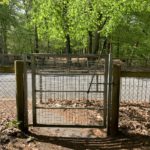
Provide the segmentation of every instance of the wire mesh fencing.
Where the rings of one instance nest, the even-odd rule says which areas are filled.
[[[13,73],[7,74],[3,73],[3,75],[1,72],[0,77],[0,100],[15,100],[16,98],[16,87],[15,74]]]
[[[97,126],[104,123],[104,115],[106,108],[104,105],[104,89],[105,79],[104,75],[105,67],[105,62],[103,58],[97,67],[95,73],[95,64],[91,60],[91,62],[84,58],[76,59],[66,59],[62,58],[42,57],[37,56],[35,61],[35,76],[36,80],[34,84],[35,84],[35,92],[36,96],[35,107],[37,118],[37,123],[41,123],[47,125],[51,124],[56,125],[79,125]],[[120,96],[121,102],[130,103],[150,103],[150,78],[128,77],[122,77],[121,79]],[[0,117],[4,116],[6,112],[10,112],[11,117],[15,109],[16,87],[15,74],[13,73],[5,74],[7,73],[0,73],[0,96],[1,110],[5,108],[5,112],[1,111],[1,115]],[[29,71],[27,78],[28,86],[28,99],[32,99],[32,75]],[[31,68],[30,60],[29,62],[30,68]],[[90,86],[90,90],[88,94],[88,92]]]
[[[52,74],[47,74],[46,76],[38,77],[39,76],[35,77],[41,81],[39,83],[37,80],[36,89],[36,105],[38,117],[37,115],[37,121],[38,123],[47,124],[56,124],[65,125],[63,124],[72,125],[98,125],[100,122],[100,118],[102,123],[104,118],[99,116],[99,114],[103,115],[104,99],[104,85],[102,86],[96,86],[96,82],[100,83],[104,83],[104,76],[98,76],[94,77],[93,84],[91,88],[90,93],[87,93],[87,92],[92,75],[86,74],[56,74],[50,75]],[[46,108],[48,109],[43,109]]]
[[[150,103],[150,78],[133,77],[123,77],[122,79],[121,77],[121,81],[120,96],[121,102],[139,103]]]
[[[105,70],[104,60],[101,60],[101,64],[96,65],[95,61],[88,62],[86,58],[79,58],[53,57],[45,56],[44,62],[41,55],[33,55],[32,61],[32,75],[34,91],[33,95],[35,95],[35,99],[33,99],[33,103],[35,111],[35,116],[33,116],[37,124],[41,125],[54,126],[70,126],[75,127],[80,126],[84,127],[84,126],[88,127],[99,126],[103,126],[104,122],[104,95],[104,68]]]
[[[16,80],[15,73],[0,73],[0,100],[16,100]],[[27,75],[28,89],[27,87],[28,91],[28,100],[31,100],[32,98],[32,88],[31,79],[32,81],[31,77],[31,73],[28,73]]]

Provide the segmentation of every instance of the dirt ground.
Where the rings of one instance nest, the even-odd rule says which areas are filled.
[[[29,130],[30,132],[27,134],[21,132],[17,127],[17,122],[15,121],[16,115],[15,101],[0,101],[0,150],[74,150],[72,149],[79,150],[105,150],[103,149],[110,150],[128,150],[126,149],[133,150],[150,150],[150,104],[146,103],[147,104],[133,104],[125,103],[121,104],[120,108],[119,131],[118,135],[115,137],[106,137],[106,130],[94,129],[74,129],[68,128],[70,129],[62,128],[36,128],[30,127]]]

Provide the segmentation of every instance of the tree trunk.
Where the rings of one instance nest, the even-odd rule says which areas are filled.
[[[0,54],[4,53],[3,52],[2,47],[2,41],[3,41],[2,39],[2,35],[0,33]]]
[[[70,66],[71,62],[71,57],[70,59],[69,54],[71,54],[70,40],[70,35],[68,33],[66,36],[66,54],[68,55],[67,62],[68,66]]]
[[[118,37],[117,49],[117,58],[119,58],[120,54],[120,41]]]
[[[92,31],[88,31],[88,53],[91,54],[92,54],[92,49],[93,43],[92,39],[93,35],[92,36]]]
[[[9,53],[7,51],[7,33],[6,28],[3,32],[3,53],[5,54]]]
[[[107,37],[104,41],[103,46],[103,50],[105,54],[111,53],[112,51],[112,44]]]
[[[1,29],[0,42],[1,46],[0,47],[1,49],[1,53],[6,54],[7,54],[7,27],[5,23],[1,23],[1,27],[2,31]]]
[[[103,52],[104,54],[108,54],[108,39],[106,37],[103,43]]]
[[[50,41],[48,39],[47,44],[47,51],[49,54],[50,50]]]
[[[70,45],[70,35],[68,33],[66,36],[66,54],[71,54],[72,53]]]
[[[34,47],[35,53],[39,53],[39,44],[38,33],[37,26],[35,24],[34,30],[35,34],[34,32],[35,40],[35,42],[34,45],[35,43]]]
[[[100,36],[100,32],[99,34],[97,30],[95,33],[95,38],[94,42],[95,40],[94,44],[94,48],[93,53],[96,54],[98,53],[99,48]]]
[[[108,43],[108,53],[112,53],[112,44],[110,40]]]

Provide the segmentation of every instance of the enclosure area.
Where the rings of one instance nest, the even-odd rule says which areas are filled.
[[[28,106],[28,111],[30,130],[35,137],[40,140],[40,138],[47,138],[52,136],[60,137],[62,136],[67,138],[71,137],[73,138],[80,137],[85,139],[80,140],[82,147],[92,148],[89,139],[102,138],[106,138],[107,114],[110,108],[107,90],[111,87],[107,86],[111,84],[113,93],[113,86],[109,80],[108,82],[109,77],[105,75],[108,74],[108,67],[107,63],[109,62],[105,57],[100,59],[96,56],[92,57],[97,59],[94,61],[87,57],[67,58],[63,56],[59,57],[54,57],[46,55],[38,55],[40,54],[31,56],[24,60],[27,66],[27,74]],[[120,71],[120,87],[119,89],[120,93],[119,122],[119,130],[126,135],[138,135],[140,142],[132,142],[132,146],[135,147],[141,146],[144,142],[148,147],[150,130],[149,131],[150,121],[150,113],[149,109],[150,105],[150,74],[148,70],[140,71],[139,69],[127,70],[123,67]],[[3,133],[15,133],[19,131],[11,128],[6,129],[9,120],[10,124],[18,124],[15,120],[16,116],[16,78],[12,64],[0,68],[0,110],[1,126],[0,131]],[[127,148],[126,141],[131,140],[120,137],[124,143],[122,147]],[[79,139],[74,139],[72,148],[76,148]],[[99,139],[93,147],[98,148],[99,142],[104,142]],[[87,147],[83,144],[87,139],[88,141]],[[42,127],[56,127],[54,128],[40,128]],[[110,138],[108,143],[113,143]],[[106,143],[105,148],[110,147]],[[120,144],[119,138],[116,143]],[[36,126],[34,129],[31,125]],[[116,63],[115,59],[113,62]],[[113,74],[113,67],[112,72]],[[59,128],[64,127],[66,128]]]
[[[43,126],[79,127],[102,127],[106,126],[107,100],[107,91],[105,92],[107,85],[105,84],[107,81],[104,75],[108,72],[106,65],[105,57],[97,59],[97,61],[88,61],[88,58],[84,57],[68,57],[64,56],[58,57],[51,57],[47,55],[40,55],[32,55],[32,67],[33,103],[33,124],[36,125]]]

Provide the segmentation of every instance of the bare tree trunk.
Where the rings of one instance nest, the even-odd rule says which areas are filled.
[[[72,41],[70,41],[69,26],[67,14],[68,12],[68,6],[69,0],[67,0],[66,3],[63,4],[63,8],[62,17],[63,27],[62,25],[65,34],[66,42],[66,54],[71,54],[72,52],[71,51],[71,47],[70,42]]]
[[[117,50],[117,58],[119,58],[120,54],[120,40],[118,36]]]
[[[103,46],[103,50],[105,53],[106,54],[113,52],[112,51],[112,43],[111,42],[107,37],[104,41]]]
[[[27,0],[29,1],[25,0],[22,0],[24,6],[26,19],[26,23],[28,24],[30,19],[30,13],[29,13],[32,7],[32,0]],[[31,51],[33,54],[35,51],[35,45],[33,45],[34,40],[33,42],[31,35],[29,38],[29,40]],[[30,31],[31,33],[31,30]]]
[[[96,54],[98,53],[100,40],[100,32],[99,34],[97,30],[95,33],[95,40],[93,53]]]
[[[50,41],[48,39],[47,44],[47,52],[50,52]]]
[[[38,32],[38,30],[36,24],[34,28],[35,34],[34,33],[35,39],[35,44],[34,42],[35,46],[34,44],[35,53],[39,53],[39,45]]]
[[[93,35],[92,36],[92,31],[88,31],[88,53],[91,54],[92,54],[92,49],[93,43],[92,39]]]
[[[3,34],[3,53],[5,54],[9,53],[7,51],[7,33],[6,29],[4,29]]]
[[[72,52],[71,53],[70,40],[70,35],[68,33],[66,36],[66,54],[71,54]]]
[[[103,44],[103,50],[104,54],[108,54],[109,52],[109,41],[107,37],[106,37]]]
[[[0,33],[0,53],[1,55],[3,51],[2,48],[3,50],[2,46],[3,48],[2,43],[2,35]]]

